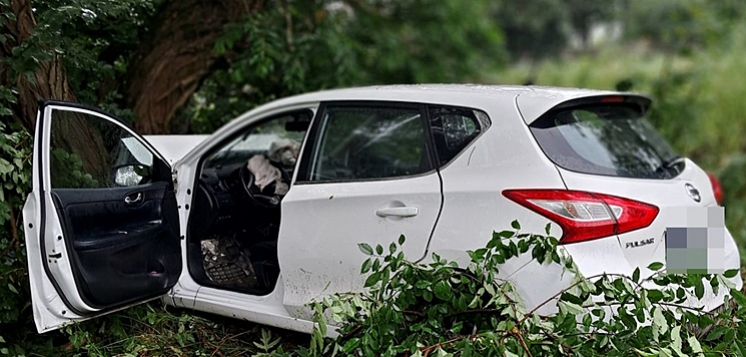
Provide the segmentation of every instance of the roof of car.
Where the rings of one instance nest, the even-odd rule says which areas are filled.
[[[524,93],[533,93],[537,96],[574,98],[578,96],[603,93],[610,93],[605,91],[586,89],[540,86],[496,85],[470,84],[412,84],[410,85],[387,85],[347,88],[326,90],[302,94],[291,98],[317,98],[321,100],[328,100],[328,97],[346,97],[350,96],[361,97],[387,97],[386,92],[404,93],[416,97],[420,96],[427,97],[435,95],[451,95],[455,92],[494,96],[499,95],[515,96]]]
[[[286,105],[293,103],[338,100],[366,100],[408,101],[426,103],[458,104],[464,106],[483,107],[493,102],[496,96],[513,99],[518,103],[522,115],[528,124],[553,107],[565,101],[583,97],[614,94],[619,95],[624,94],[619,92],[584,89],[557,87],[501,85],[463,84],[416,84],[414,85],[387,85],[326,90],[297,95],[279,100],[271,103],[271,107]]]

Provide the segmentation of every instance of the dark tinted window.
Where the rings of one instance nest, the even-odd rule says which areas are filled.
[[[441,165],[448,163],[456,156],[484,130],[489,124],[489,120],[485,114],[481,112],[469,109],[446,107],[435,107],[431,106],[428,108],[430,121],[436,148]]]
[[[531,129],[537,141],[545,153],[555,164],[566,169],[578,172],[593,174],[637,178],[664,179],[674,177],[683,170],[683,161],[678,160],[674,152],[644,117],[637,108],[618,105],[593,105],[566,109],[550,112],[531,124]]]
[[[154,169],[154,156],[144,145],[118,124],[95,115],[73,110],[52,110],[50,158],[50,176],[52,188],[106,188],[128,186],[134,186],[148,182]]]
[[[353,106],[328,106],[324,112],[320,125],[320,134],[315,148],[310,170],[310,181],[327,181],[372,179],[412,175],[429,171],[431,167],[427,149],[423,118],[418,108],[400,108]]]

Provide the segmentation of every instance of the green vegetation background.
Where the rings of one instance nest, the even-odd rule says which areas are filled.
[[[209,133],[238,114],[267,101],[292,94],[333,87],[387,83],[460,82],[549,85],[638,91],[654,98],[651,121],[677,150],[720,178],[725,194],[726,222],[741,248],[743,262],[746,258],[746,124],[746,2],[738,0],[709,1],[699,0],[526,0],[521,2],[506,0],[457,0],[347,1],[316,0],[307,2],[269,1],[264,11],[245,21],[227,25],[229,30],[214,50],[218,53],[230,52],[229,63],[215,69],[173,123],[174,132]],[[62,354],[137,355],[249,354],[261,350],[262,341],[255,326],[165,311],[155,304],[42,336],[36,335],[31,316],[20,209],[30,188],[31,136],[8,118],[17,93],[14,87],[0,87],[0,252],[0,355],[58,355]],[[104,52],[113,43],[131,54],[138,46],[137,29],[165,0],[129,0],[113,3],[90,0],[34,0],[39,27],[31,41],[14,49],[12,57],[0,60],[20,75],[28,75],[40,62],[53,55],[62,56],[71,86],[82,102],[97,105],[129,121],[134,121],[131,111],[122,105],[121,94],[110,82],[128,66],[127,56],[105,59]],[[618,35],[600,39],[593,36],[598,24],[619,25],[623,29]],[[7,9],[10,0],[0,0],[0,22],[9,19]],[[304,341],[304,337],[285,334],[283,341]],[[97,16],[86,16],[91,8]]]

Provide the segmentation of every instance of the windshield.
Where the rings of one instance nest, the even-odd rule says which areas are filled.
[[[557,165],[568,170],[584,173],[611,176],[653,179],[666,179],[675,177],[683,170],[684,164],[665,141],[635,107],[619,105],[591,105],[553,111],[549,112],[530,125],[532,133],[547,156]]]

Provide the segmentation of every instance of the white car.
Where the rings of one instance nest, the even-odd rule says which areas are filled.
[[[333,293],[360,290],[365,279],[359,273],[364,258],[357,243],[388,245],[402,234],[408,238],[403,249],[410,260],[428,260],[432,253],[466,264],[467,252],[484,246],[494,231],[508,228],[517,218],[525,231],[541,233],[549,222],[563,249],[587,276],[605,272],[631,275],[638,266],[649,276],[648,264],[666,261],[665,229],[682,226],[674,213],[684,208],[719,207],[708,175],[690,160],[678,158],[644,118],[651,101],[643,96],[614,92],[521,86],[419,85],[370,87],[323,91],[278,100],[249,111],[208,137],[154,137],[167,152],[180,157],[164,157],[152,144],[116,119],[95,108],[50,100],[40,104],[33,157],[33,189],[23,210],[34,316],[39,333],[160,297],[169,304],[298,331],[312,331],[308,302]],[[538,265],[527,255],[507,262],[499,274],[514,283],[529,309],[536,306],[566,286],[571,278],[556,265]],[[722,229],[721,269],[737,269],[740,265],[738,249],[726,227]],[[722,294],[708,293],[703,303],[708,310],[722,305]],[[557,307],[550,304],[538,312],[550,313]],[[740,276],[731,280],[740,289]]]

